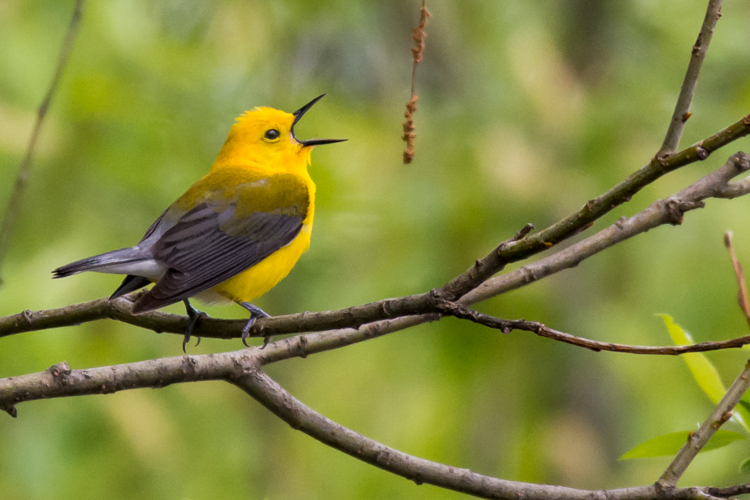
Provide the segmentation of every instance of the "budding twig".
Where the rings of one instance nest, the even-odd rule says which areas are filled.
[[[738,302],[740,307],[745,315],[746,319],[750,326],[750,303],[748,296],[746,284],[742,267],[736,256],[733,248],[732,239],[733,235],[731,231],[728,231],[724,237],[725,245],[729,251],[730,257],[735,273],[739,288],[738,293]]]
[[[414,154],[414,140],[416,136],[413,116],[417,109],[417,104],[418,97],[415,93],[415,81],[416,67],[422,60],[425,47],[425,41],[426,33],[424,30],[426,25],[427,19],[430,15],[425,6],[425,0],[423,0],[420,12],[420,23],[412,30],[412,39],[416,45],[411,50],[413,58],[412,76],[411,83],[411,94],[410,99],[406,106],[405,116],[406,120],[403,125],[404,134],[401,138],[408,144],[403,154],[403,160],[404,164],[408,164],[412,162]]]

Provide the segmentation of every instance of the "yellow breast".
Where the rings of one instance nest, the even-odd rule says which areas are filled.
[[[291,243],[272,254],[254,266],[210,289],[212,291],[227,299],[238,302],[248,302],[264,294],[272,288],[282,279],[287,276],[302,254],[309,248],[312,228],[312,217],[309,222],[305,224],[299,234]]]

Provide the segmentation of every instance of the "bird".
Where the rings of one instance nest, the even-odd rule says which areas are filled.
[[[59,267],[53,271],[53,278],[61,278],[86,271],[127,275],[111,296],[111,300],[154,283],[149,291],[135,300],[131,313],[139,314],[183,301],[189,320],[183,343],[183,352],[198,321],[206,314],[193,307],[189,300],[194,297],[210,303],[235,302],[249,311],[250,317],[242,332],[242,342],[248,347],[246,339],[257,318],[270,317],[267,313],[250,302],[271,289],[289,273],[300,257],[309,247],[314,215],[316,188],[308,172],[313,147],[345,141],[347,139],[317,139],[301,140],[296,137],[294,127],[311,107],[322,98],[322,94],[292,113],[268,107],[257,107],[240,115],[230,129],[227,138],[209,171],[164,211],[148,229],[137,245],[97,255]],[[263,347],[269,342],[266,335]]]

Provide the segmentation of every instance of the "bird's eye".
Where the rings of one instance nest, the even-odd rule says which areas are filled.
[[[279,130],[275,129],[270,129],[265,132],[264,137],[267,140],[273,141],[278,139],[280,137],[280,133]]]

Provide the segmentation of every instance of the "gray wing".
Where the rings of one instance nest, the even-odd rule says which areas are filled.
[[[236,210],[234,204],[222,210],[205,203],[201,203],[181,217],[176,224],[162,234],[152,248],[153,258],[169,269],[148,294],[137,301],[133,309],[134,313],[149,311],[183,300],[214,286],[251,267],[292,241],[301,229],[305,214],[302,210],[283,213],[255,212],[239,221],[233,218]]]

